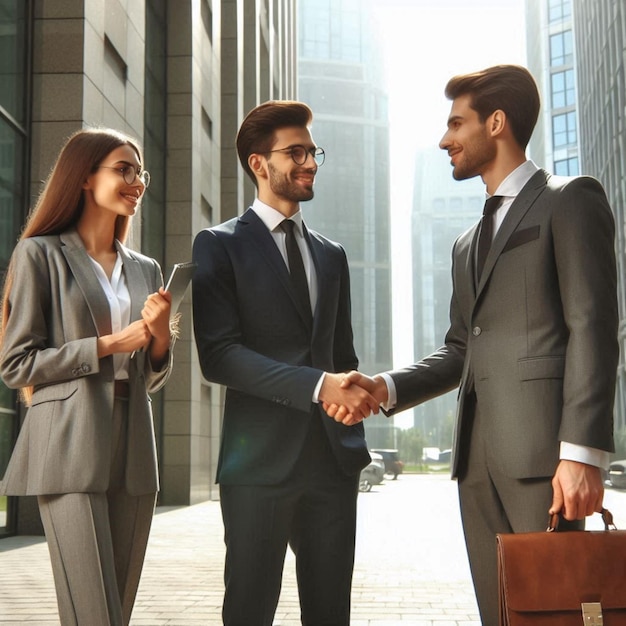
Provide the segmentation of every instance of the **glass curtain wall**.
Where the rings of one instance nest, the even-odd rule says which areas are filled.
[[[0,270],[3,283],[8,263],[26,212],[29,117],[30,73],[30,61],[31,3],[23,0],[0,0],[0,110]],[[7,388],[0,381],[0,476],[4,474],[18,429],[18,414],[15,393]],[[0,535],[13,532],[12,499],[0,496]]]

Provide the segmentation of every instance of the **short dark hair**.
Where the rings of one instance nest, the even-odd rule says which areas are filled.
[[[526,148],[537,120],[540,108],[540,98],[536,82],[527,69],[517,65],[498,65],[476,72],[456,76],[450,79],[445,88],[445,94],[448,99],[453,100],[466,94],[471,98],[470,107],[478,113],[481,122],[485,121],[494,111],[500,109],[504,111],[510,124],[515,139],[522,149]]]
[[[289,100],[271,100],[257,106],[248,113],[241,124],[236,140],[237,151],[241,165],[256,185],[257,181],[248,163],[249,156],[254,153],[260,154],[269,152],[275,144],[275,131],[287,127],[308,127],[311,123],[313,116],[311,109],[305,103]]]

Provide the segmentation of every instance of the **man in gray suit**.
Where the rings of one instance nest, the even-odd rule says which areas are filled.
[[[607,465],[609,452],[613,450],[612,418],[618,351],[614,220],[601,184],[590,177],[554,177],[525,158],[525,150],[539,113],[539,96],[534,80],[525,68],[507,65],[452,78],[445,89],[452,104],[447,130],[439,146],[450,154],[455,180],[482,176],[490,200],[482,220],[459,237],[453,246],[453,293],[450,310],[450,327],[441,349],[411,366],[370,378],[353,372],[343,384],[357,383],[369,389],[391,413],[404,410],[460,386],[451,475],[458,480],[462,517],[468,553],[482,621],[487,626],[498,625],[496,533],[536,531],[546,528],[549,510],[562,513],[565,526],[582,527],[584,517],[600,509],[604,492],[599,468]],[[338,420],[349,412],[341,407],[328,408]]]

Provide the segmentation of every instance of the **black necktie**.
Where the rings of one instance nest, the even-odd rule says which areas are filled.
[[[301,254],[294,232],[295,222],[286,218],[280,225],[286,236],[285,241],[290,274],[292,283],[296,292],[297,296],[305,311],[311,314],[311,305],[307,278]]]
[[[492,196],[486,200],[483,211],[483,216],[481,220],[478,244],[477,259],[477,268],[476,281],[477,285],[480,280],[485,261],[491,245],[493,237],[493,216],[500,203],[502,196]]]

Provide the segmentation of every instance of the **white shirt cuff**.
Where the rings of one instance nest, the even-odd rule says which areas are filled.
[[[322,385],[324,381],[326,373],[324,372],[323,372],[314,389],[313,394],[312,401],[315,403],[319,403],[319,395],[321,388]]]
[[[382,408],[387,411],[394,409],[397,404],[397,393],[394,381],[390,375],[386,373],[381,373],[380,376],[384,381],[387,387],[388,397],[387,402],[381,404]]]
[[[583,446],[566,442],[560,442],[560,459],[575,461],[602,468],[607,469],[610,461],[610,453],[604,450]]]

